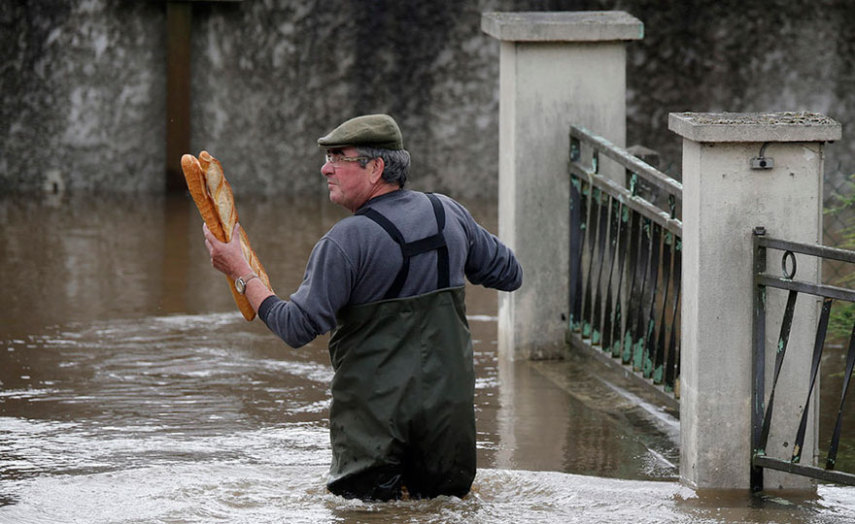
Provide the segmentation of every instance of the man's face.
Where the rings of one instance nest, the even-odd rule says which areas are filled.
[[[327,150],[327,155],[332,157],[334,161],[326,161],[322,167],[321,172],[326,178],[328,186],[330,200],[334,203],[344,207],[354,213],[369,197],[373,187],[370,177],[370,161],[365,168],[357,161],[339,160],[343,158],[354,158],[358,156],[357,150],[353,147],[345,147],[343,148],[335,148]]]

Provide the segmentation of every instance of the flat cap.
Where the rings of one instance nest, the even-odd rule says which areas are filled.
[[[318,139],[319,146],[325,148],[352,146],[366,146],[392,150],[403,150],[402,134],[397,124],[393,118],[385,114],[372,114],[356,117],[346,121],[326,135]]]

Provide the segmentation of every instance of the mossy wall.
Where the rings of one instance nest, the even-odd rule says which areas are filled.
[[[231,182],[244,192],[272,194],[321,193],[326,190],[319,172],[322,156],[314,141],[344,119],[366,112],[389,112],[399,121],[413,159],[412,186],[464,197],[494,197],[497,192],[499,43],[480,31],[481,14],[486,11],[625,10],[645,22],[645,38],[627,45],[627,143],[645,145],[662,153],[661,168],[679,177],[680,139],[666,128],[669,111],[816,111],[844,123],[844,140],[828,148],[828,170],[855,172],[855,148],[849,132],[855,120],[855,11],[848,0],[701,0],[673,2],[650,0],[596,1],[452,0],[416,2],[386,0],[344,1],[245,0],[238,2],[193,2],[191,153],[205,148],[223,161]],[[68,190],[159,192],[165,187],[166,93],[166,1],[72,0],[45,2],[0,2],[0,191],[37,191],[52,177]]]

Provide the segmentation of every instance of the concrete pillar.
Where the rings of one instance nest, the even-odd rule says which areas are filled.
[[[620,146],[625,146],[625,41],[642,38],[643,23],[624,12],[540,12],[536,13],[485,13],[482,18],[482,30],[500,41],[499,235],[516,253],[524,269],[524,287],[512,294],[501,294],[499,304],[499,353],[504,359],[559,358],[565,350],[564,338],[568,315],[569,175],[569,128],[571,124],[580,125]]]
[[[799,113],[743,114],[712,114],[686,113],[669,115],[669,128],[683,138],[683,228],[681,374],[681,476],[684,482],[695,488],[749,488],[751,447],[752,263],[752,229],[764,225],[768,236],[806,243],[821,243],[823,165],[825,142],[841,138],[841,125],[823,115]],[[801,295],[779,384],[787,384],[776,391],[773,431],[766,449],[769,456],[789,459],[801,409],[807,396],[811,355],[818,316],[817,300]],[[786,292],[767,291],[767,326],[767,366],[767,377],[771,380],[776,345]],[[766,488],[810,489],[812,483],[807,478],[766,471]],[[820,268],[815,260],[798,259],[798,280],[820,283]],[[804,464],[816,464],[816,416],[812,417],[802,459]],[[752,159],[763,157],[775,166],[770,169],[752,169]],[[780,266],[780,254],[769,253],[769,272]]]

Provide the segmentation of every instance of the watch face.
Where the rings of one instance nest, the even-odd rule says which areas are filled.
[[[235,282],[235,287],[239,294],[244,294],[245,288],[245,283],[241,277],[239,277]]]

